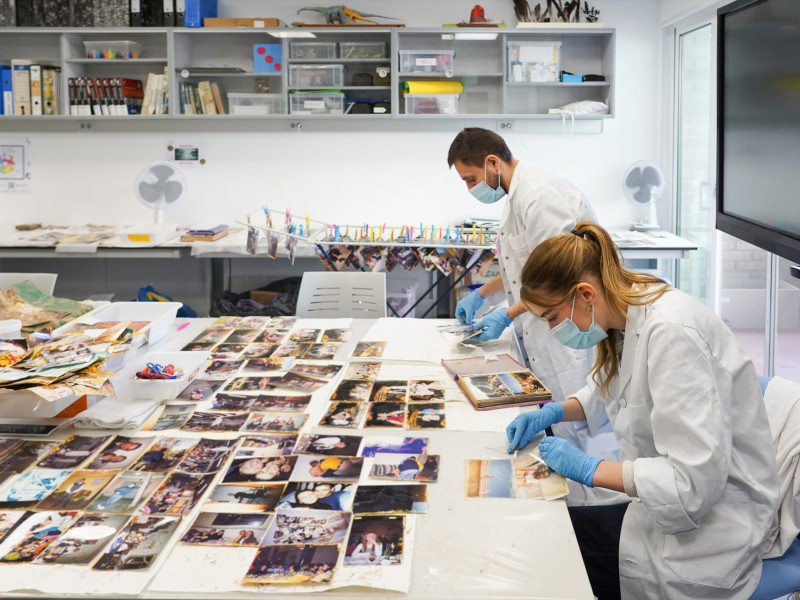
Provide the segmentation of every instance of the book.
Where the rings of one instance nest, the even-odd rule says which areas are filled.
[[[200,81],[198,84],[198,89],[203,107],[203,114],[212,115],[217,114],[214,98],[211,86],[209,81]]]
[[[221,93],[218,85],[215,81],[210,83],[213,96],[217,114],[225,114],[224,105],[223,105]]]
[[[228,235],[229,229],[227,225],[221,224],[214,227],[206,229],[195,229],[189,230],[181,236],[180,240],[183,242],[204,241],[215,241]]]
[[[31,114],[30,72],[31,61],[26,59],[11,59],[14,112],[15,115],[24,115],[26,116]]]
[[[542,403],[551,400],[551,393],[533,373],[507,354],[497,355],[497,360],[487,360],[481,356],[461,359],[442,359],[443,366],[454,378],[458,386],[476,410],[484,410]]]

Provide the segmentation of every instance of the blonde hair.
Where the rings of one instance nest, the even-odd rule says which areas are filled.
[[[649,304],[662,296],[671,286],[653,275],[631,271],[622,266],[617,248],[607,231],[595,223],[583,221],[578,223],[570,233],[559,235],[546,240],[534,249],[522,269],[520,294],[522,302],[528,307],[535,305],[540,307],[551,308],[559,305],[576,293],[577,286],[589,273],[601,281],[601,292],[613,314],[627,318],[627,306]],[[621,331],[611,330],[608,337],[599,343],[597,357],[590,373],[601,388],[603,394],[607,394],[611,380],[618,371],[617,345],[621,337]],[[650,285],[658,285],[654,290]]]

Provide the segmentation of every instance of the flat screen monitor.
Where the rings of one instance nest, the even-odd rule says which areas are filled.
[[[718,10],[717,132],[718,138],[716,225],[718,229],[792,261],[800,262],[800,0],[738,0]]]

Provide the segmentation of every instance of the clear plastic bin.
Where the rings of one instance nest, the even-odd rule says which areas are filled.
[[[331,59],[336,58],[336,42],[293,42],[289,44],[290,56],[291,59]]]
[[[286,114],[284,99],[282,94],[240,93],[228,93],[229,114],[234,115],[261,115]]]
[[[456,51],[450,50],[399,50],[400,70],[403,73],[423,73],[442,74],[448,77],[452,77],[454,73],[453,68],[453,62]]]
[[[111,380],[116,396],[124,400],[168,400],[173,399],[197,377],[210,356],[209,352],[177,352],[151,352],[133,361],[121,372]],[[135,377],[135,373],[145,368],[150,363],[165,365],[171,364],[181,369],[181,376],[175,379],[139,379]]]
[[[290,65],[289,70],[289,85],[294,88],[323,87],[329,88],[342,86],[344,69],[343,65]]]
[[[385,42],[340,42],[340,58],[347,59],[378,59],[387,57]]]
[[[459,94],[405,94],[405,114],[458,114],[458,108]]]
[[[527,41],[525,42],[508,42],[507,46],[508,64],[508,82],[543,83],[559,81],[560,67],[561,42],[555,41]]]
[[[138,42],[121,40],[122,41],[84,41],[83,43],[87,57],[93,59],[133,59],[140,58],[141,49],[142,45]]]
[[[323,114],[340,115],[344,113],[344,94],[336,92],[298,92],[289,95],[290,107],[290,114],[310,115],[315,114]]]

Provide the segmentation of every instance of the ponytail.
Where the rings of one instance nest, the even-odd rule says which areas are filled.
[[[622,266],[618,249],[606,230],[594,223],[585,221],[578,223],[570,233],[556,236],[545,241],[535,248],[524,265],[521,276],[521,299],[524,304],[549,308],[557,306],[576,293],[577,285],[590,273],[602,283],[602,293],[613,314],[627,319],[627,305],[647,305],[663,295],[670,287],[664,281],[652,275],[630,271]],[[611,330],[607,338],[600,342],[596,360],[590,373],[600,386],[603,393],[607,394],[610,381],[618,371],[617,347],[622,337],[621,331]],[[659,286],[650,290],[651,285]]]

